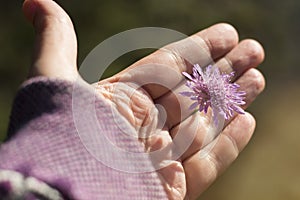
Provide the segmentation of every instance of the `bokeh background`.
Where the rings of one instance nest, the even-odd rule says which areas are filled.
[[[217,0],[175,0],[171,1],[163,0],[142,0],[138,1],[130,0],[105,1],[93,0],[60,0],[56,1],[65,8],[73,20],[77,32],[79,43],[79,54],[78,63],[80,64],[88,53],[100,42],[113,35],[132,28],[151,26],[170,28],[186,34],[191,34],[218,22],[227,22],[235,26],[240,34],[240,38],[254,38],[261,42],[266,52],[265,62],[259,67],[267,79],[267,87],[265,91],[249,109],[257,118],[257,127],[254,137],[238,159],[199,199],[204,200],[220,199],[225,200],[280,200],[284,199],[293,200],[300,200],[300,90],[300,0],[275,1],[267,0],[250,0],[246,1],[234,0],[221,1]],[[31,27],[22,16],[21,8],[22,0],[17,1],[2,1],[0,8],[0,130],[0,142],[5,138],[11,105],[19,85],[24,81],[30,61],[34,33]],[[112,64],[106,74],[108,76],[120,70],[144,55],[146,53],[142,51],[122,57]]]

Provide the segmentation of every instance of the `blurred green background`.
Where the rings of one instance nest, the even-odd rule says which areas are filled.
[[[171,1],[163,0],[142,0],[138,1],[130,0],[107,1],[88,0],[84,1],[76,0],[59,1],[72,18],[77,32],[79,43],[79,54],[78,63],[80,64],[88,53],[100,42],[113,35],[132,28],[151,26],[170,28],[186,34],[191,34],[218,22],[227,22],[235,26],[239,33],[241,39],[250,37],[259,40],[265,48],[266,54],[265,62],[259,67],[267,79],[267,87],[265,91],[249,109],[257,118],[257,128],[254,136],[250,143],[230,169],[223,174],[199,199],[204,200],[214,199],[229,200],[251,200],[255,199],[272,200],[280,200],[284,199],[295,200],[300,199],[300,113],[300,65],[300,46],[300,0],[275,1],[267,0],[251,0],[247,1],[233,0],[220,1],[214,0],[207,1],[201,0],[175,0]],[[0,137],[0,141],[4,139],[7,127],[12,102],[19,85],[25,79],[30,61],[34,33],[31,27],[23,18],[21,10],[22,1],[3,1],[0,8]],[[141,52],[115,62],[110,68],[106,75],[113,74],[142,56]]]

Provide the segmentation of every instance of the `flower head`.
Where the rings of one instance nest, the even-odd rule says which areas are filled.
[[[221,73],[217,66],[208,65],[204,70],[197,64],[193,66],[193,71],[192,75],[185,72],[182,74],[188,79],[186,84],[192,91],[181,92],[181,95],[186,96],[195,101],[190,107],[190,109],[195,109],[199,104],[199,112],[203,111],[207,113],[209,107],[211,107],[213,112],[214,120],[216,122],[216,118],[218,114],[221,114],[226,120],[233,116],[233,113],[236,112],[242,114],[246,113],[240,106],[245,104],[244,100],[246,92],[242,91],[239,91],[240,86],[236,83],[232,83],[230,82],[233,76],[234,76],[234,72],[229,74],[225,74]]]

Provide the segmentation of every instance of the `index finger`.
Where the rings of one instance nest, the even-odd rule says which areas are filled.
[[[112,82],[133,82],[137,84],[147,91],[150,96],[155,99],[163,95],[172,89],[183,80],[182,71],[192,72],[192,65],[197,63],[201,66],[205,66],[220,58],[226,54],[238,44],[238,35],[235,29],[231,25],[222,23],[212,26],[197,33],[177,42],[172,43],[160,49],[130,66],[130,67],[110,78],[105,81]]]

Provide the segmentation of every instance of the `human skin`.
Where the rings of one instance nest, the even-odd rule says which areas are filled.
[[[141,85],[141,89],[135,90],[133,95],[129,97],[131,100],[130,105],[116,105],[120,115],[125,116],[133,127],[139,127],[153,122],[158,116],[155,104],[159,104],[163,106],[167,115],[166,122],[162,130],[151,139],[142,141],[148,151],[159,149],[171,143],[179,128],[184,130],[186,135],[195,135],[193,142],[178,160],[171,161],[169,165],[157,171],[167,194],[170,199],[195,199],[205,191],[225,169],[229,167],[250,140],[255,128],[255,118],[247,112],[243,115],[236,115],[230,120],[226,122],[225,126],[217,138],[217,142],[205,158],[199,156],[211,117],[198,112],[192,112],[187,109],[190,102],[184,97],[179,97],[167,88],[153,84]],[[213,61],[222,70],[228,72],[234,71],[236,75],[234,81],[241,85],[241,90],[246,91],[246,103],[242,108],[247,108],[263,90],[265,85],[264,76],[255,68],[264,60],[264,51],[262,47],[257,41],[250,39],[239,41],[238,34],[234,28],[228,24],[221,23],[214,25],[195,34],[186,39],[172,44],[160,49],[130,66],[123,71],[99,83],[104,88],[103,95],[111,104],[117,104],[116,98],[112,98],[114,93],[127,88],[132,89],[132,85],[140,82],[140,80],[152,78],[157,81],[166,82],[180,89],[184,89],[183,76],[168,76],[168,68],[161,68],[159,72],[166,75],[157,77],[157,66],[167,66],[179,74],[184,71],[191,73],[192,66],[183,59],[187,57],[196,63],[203,64]],[[27,19],[33,24],[36,34],[33,60],[29,72],[29,77],[42,76],[61,79],[70,81],[74,81],[78,78],[77,63],[77,39],[71,20],[62,8],[53,1],[49,0],[24,0],[23,11]],[[193,50],[190,39],[203,49],[206,55],[202,56]],[[143,73],[142,67],[149,64],[153,65],[153,73]],[[156,112],[145,112],[149,107]],[[178,105],[183,106],[183,114],[182,109],[178,109]],[[150,129],[148,134],[155,130]],[[140,135],[137,128],[136,134]]]

